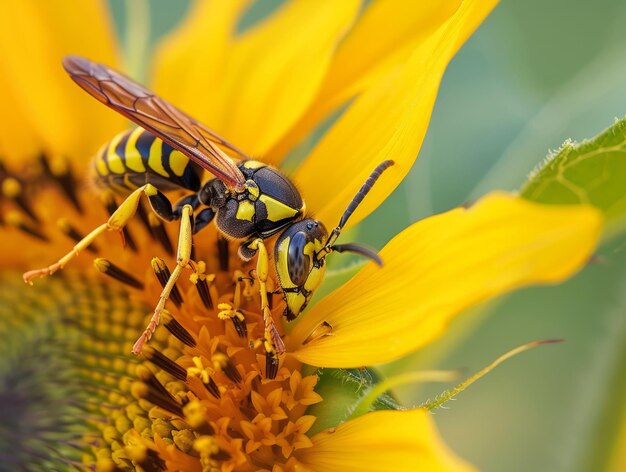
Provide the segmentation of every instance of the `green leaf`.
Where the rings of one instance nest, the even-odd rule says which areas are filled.
[[[547,161],[534,171],[519,193],[524,197],[532,201],[555,204],[590,204],[600,209],[604,213],[607,234],[611,235],[626,228],[626,119],[622,119],[592,139],[577,143],[568,141],[556,152],[548,156]]]
[[[348,419],[356,407],[367,394],[371,387],[379,383],[380,379],[374,370],[367,368],[358,369],[318,369],[317,374],[319,379],[315,390],[326,400],[307,409],[307,414],[315,415],[317,419],[309,433],[312,435],[327,428],[334,427]],[[387,392],[377,397],[369,407],[368,411],[384,409],[400,409],[400,405]]]
[[[321,369],[317,371],[318,381],[315,390],[326,400],[312,406],[306,413],[318,417],[309,434],[314,434],[322,430],[336,426],[343,422],[377,410],[398,410],[403,408],[394,397],[392,392],[395,387],[423,382],[449,382],[458,378],[458,373],[453,371],[415,371],[401,374],[385,379],[380,378],[374,369],[368,368],[359,368],[355,369]]]

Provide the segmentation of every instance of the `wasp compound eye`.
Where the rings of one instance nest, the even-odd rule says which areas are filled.
[[[289,277],[293,283],[299,286],[304,284],[305,282],[311,267],[311,259],[310,255],[305,253],[307,242],[307,237],[305,233],[301,232],[297,232],[292,238],[288,248],[287,265]]]

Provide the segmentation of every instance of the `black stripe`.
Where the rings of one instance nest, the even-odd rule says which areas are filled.
[[[102,159],[107,169],[109,175],[113,174],[109,166],[108,159],[108,153],[112,143],[110,142],[109,142],[103,151],[102,155]]]
[[[119,142],[117,145],[115,149],[115,153],[119,156],[123,164],[125,169],[127,169],[126,166],[126,147],[131,131],[128,131]]]
[[[194,164],[190,159],[188,162],[182,176],[178,176],[173,170],[171,166],[171,154],[175,149],[167,143],[163,142],[161,159],[163,166],[170,176],[168,179],[180,186],[193,191],[197,191],[200,189],[201,183],[200,177],[201,171],[198,166]]]
[[[195,192],[199,191],[201,186],[201,180],[200,176],[202,171],[198,166],[191,161],[189,161],[182,176],[181,181],[183,186],[188,189]]]
[[[163,142],[162,147],[161,158],[162,164],[164,168],[172,180],[179,181],[178,177],[173,171],[170,165],[170,155],[174,149],[174,148],[165,142]]]
[[[149,168],[148,164],[148,160],[150,155],[150,150],[153,143],[156,137],[147,131],[143,131],[140,135],[136,141],[135,146],[139,153],[143,161],[145,167]]]
[[[143,131],[136,141],[135,146],[141,157],[143,163],[146,169],[146,173],[141,174],[145,181],[157,186],[162,190],[166,190],[178,187],[182,187],[194,191],[198,191],[201,185],[200,174],[201,176],[201,169],[190,162],[187,166],[182,177],[177,176],[173,171],[170,164],[170,155],[174,149],[169,145],[161,140],[161,160],[163,167],[168,174],[168,178],[163,176],[150,167],[149,163],[150,153],[150,149],[157,138],[152,134],[147,131]],[[135,179],[131,179],[134,183],[142,177]]]

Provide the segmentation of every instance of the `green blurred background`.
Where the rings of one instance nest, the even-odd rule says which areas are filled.
[[[567,138],[578,140],[593,136],[626,112],[626,4],[619,0],[574,1],[504,0],[453,60],[445,74],[426,140],[414,169],[392,197],[363,223],[359,239],[379,247],[410,223],[474,199],[493,189],[516,189],[531,169]],[[411,358],[383,368],[387,375],[415,368],[463,368],[472,373],[518,344],[538,339],[563,338],[566,343],[539,348],[505,363],[434,414],[442,435],[452,448],[484,471],[604,471],[603,461],[612,445],[616,416],[625,403],[624,389],[618,389],[626,371],[626,241],[623,237],[604,244],[599,260],[562,286],[526,289],[462,316],[454,324],[448,337]],[[151,44],[176,24],[185,12],[189,2],[151,1]],[[420,403],[443,389],[441,385],[406,389],[397,392],[408,405]],[[124,0],[110,0],[121,37],[125,38],[127,10]],[[280,2],[266,0],[249,12],[248,22]]]

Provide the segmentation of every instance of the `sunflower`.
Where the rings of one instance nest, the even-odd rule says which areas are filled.
[[[108,195],[102,206],[94,190],[83,184],[89,156],[125,126],[119,117],[89,99],[65,77],[59,64],[63,54],[78,54],[119,67],[111,24],[102,3],[77,0],[63,2],[10,1],[2,36],[0,144],[5,163],[1,170],[4,221],[1,326],[5,338],[0,375],[1,457],[18,466],[43,469],[69,466],[105,470],[472,470],[443,445],[425,409],[371,411],[313,434],[312,405],[334,401],[317,393],[317,368],[354,368],[393,361],[444,335],[448,321],[468,307],[529,283],[557,283],[577,271],[592,253],[602,224],[596,211],[586,206],[541,206],[504,193],[489,194],[468,208],[460,208],[416,222],[389,242],[380,252],[384,267],[370,264],[303,314],[293,328],[278,319],[284,304],[279,294],[271,295],[272,310],[287,348],[274,379],[267,375],[258,285],[250,264],[240,261],[234,247],[208,228],[197,236],[194,258],[198,270],[188,279],[179,281],[156,333],[139,359],[128,355],[173,266],[176,229],[143,212],[125,231],[126,250],[111,233],[101,238],[62,272],[27,288],[16,271],[39,267],[68,251],[85,232],[105,221],[116,203]],[[291,176],[319,220],[334,224],[373,168],[387,158],[395,161],[348,223],[352,227],[373,211],[406,175],[420,149],[442,74],[449,60],[497,2],[492,1],[400,2],[377,0],[363,8],[359,1],[289,1],[243,32],[237,25],[251,2],[196,2],[184,23],[160,45],[155,58],[152,86],[157,92],[258,159],[274,165],[295,161],[311,138],[327,129]]]

